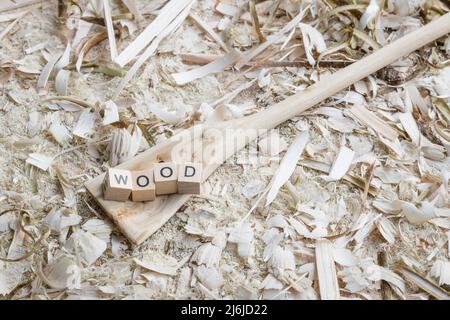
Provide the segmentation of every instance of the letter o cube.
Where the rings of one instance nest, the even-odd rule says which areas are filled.
[[[156,188],[156,195],[161,195],[172,194],[177,193],[178,189],[177,179],[178,175],[176,163],[167,162],[162,163],[158,163],[154,165],[154,180]]]
[[[148,170],[140,171],[132,171],[132,191],[131,195],[132,201],[151,201],[155,200],[156,194],[156,190],[154,180],[153,168]]]

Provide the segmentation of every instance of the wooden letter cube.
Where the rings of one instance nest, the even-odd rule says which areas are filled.
[[[202,170],[202,164],[198,163],[187,163],[179,165],[178,172],[178,193],[185,194],[201,194]]]
[[[177,181],[177,167],[175,163],[165,162],[167,163],[159,163],[155,164],[154,169],[154,178],[156,189],[156,195],[161,195],[177,193],[178,188]]]
[[[114,169],[110,168],[107,172],[105,178],[103,186],[104,195],[104,199],[106,200],[123,201],[121,202],[127,201],[131,193],[132,189],[132,176],[130,171],[126,170]]]
[[[156,194],[154,179],[153,169],[142,171],[132,171],[132,201],[151,201],[155,200]]]

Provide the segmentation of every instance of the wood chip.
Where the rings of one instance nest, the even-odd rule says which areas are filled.
[[[63,70],[59,70],[55,78],[55,88],[58,94],[61,95],[66,96],[68,93],[68,87],[69,83],[70,71],[69,71],[62,69]]]
[[[107,245],[104,241],[100,239],[88,232],[81,230],[74,232],[68,240],[65,246],[66,249],[72,252],[78,252],[82,262],[88,266],[93,264],[103,253],[106,249]]]
[[[107,125],[119,121],[119,114],[117,105],[111,100],[109,100],[105,102],[104,106],[104,110],[103,125]]]
[[[282,38],[287,32],[289,32],[298,25],[298,24],[303,18],[308,8],[308,7],[304,9],[296,16],[284,27],[277,33],[268,37],[267,36],[267,40],[255,48],[251,50],[244,54],[242,58],[235,66],[238,70],[253,59],[255,57],[259,55],[271,45]]]
[[[143,17],[135,1],[136,0],[120,0],[136,18],[139,21],[143,19]]]
[[[417,124],[414,119],[411,113],[407,112],[408,113],[403,113],[399,114],[399,118],[402,125],[405,130],[408,134],[412,141],[415,145],[419,145],[420,139],[420,133]]]
[[[109,43],[111,60],[114,61],[117,56],[117,48],[116,44],[114,26],[113,28],[111,9],[109,4],[109,0],[103,0],[104,18],[107,30]]]
[[[62,53],[60,53],[52,56],[51,58],[45,66],[42,71],[39,77],[37,84],[37,88],[40,90],[44,90],[46,87],[48,81],[53,70],[55,65],[62,55]]]
[[[54,159],[54,157],[48,156],[38,153],[31,153],[26,160],[26,162],[41,169],[45,171],[49,168]]]
[[[116,99],[120,93],[125,87],[126,85],[132,78],[149,57],[153,55],[157,48],[160,42],[166,37],[176,30],[185,19],[188,15],[192,4],[192,0],[190,2],[178,16],[169,24],[162,31],[152,42],[147,48],[141,56],[140,56],[127,73],[118,86],[113,96],[113,99]],[[172,0],[171,2],[177,1],[176,0]]]
[[[423,290],[435,298],[439,300],[450,300],[450,295],[444,290],[425,277],[411,269],[406,267],[401,267],[399,270],[406,279],[407,280],[416,285]]]
[[[360,121],[365,125],[372,128],[377,134],[380,134],[389,139],[394,141],[398,137],[398,133],[381,119],[372,112],[367,109],[361,105],[355,104],[350,108],[350,112]]]
[[[3,30],[0,34],[0,41],[2,41],[2,40],[14,27],[24,16],[24,15],[28,13],[28,11],[21,13],[17,18],[4,29]]]
[[[349,148],[344,146],[342,146],[339,150],[339,151],[333,164],[331,167],[328,177],[333,180],[339,180],[343,177],[345,176],[351,165],[355,154],[355,152]]]
[[[228,52],[229,50],[227,46],[223,41],[221,37],[205,22],[197,15],[191,12],[190,16],[210,37],[220,45],[225,52]]]
[[[185,72],[177,73],[172,74],[172,76],[178,85],[182,85],[203,77],[207,75],[217,73],[222,71],[226,68],[235,63],[241,56],[239,52],[232,50],[221,58],[201,67]]]
[[[235,6],[223,2],[219,2],[215,8],[217,11],[224,15],[227,15],[233,17],[238,13],[239,9]]]

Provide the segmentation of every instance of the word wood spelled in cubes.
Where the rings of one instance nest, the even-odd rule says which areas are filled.
[[[126,201],[131,197],[131,201],[154,201],[157,195],[164,195],[177,193],[184,194],[201,194],[202,165],[198,163],[190,163],[178,164],[166,162],[168,163],[155,163],[151,169],[140,171],[131,171],[111,168],[107,171],[103,185],[104,200],[122,201]]]

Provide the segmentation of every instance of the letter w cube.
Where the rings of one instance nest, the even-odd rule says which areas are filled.
[[[131,193],[132,189],[132,177],[131,172],[127,170],[115,169],[110,168],[107,172],[105,178],[103,186],[104,195],[104,199],[106,200],[123,201],[121,202],[127,201]]]

